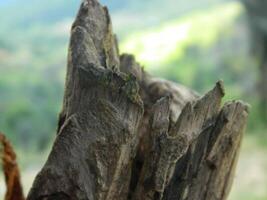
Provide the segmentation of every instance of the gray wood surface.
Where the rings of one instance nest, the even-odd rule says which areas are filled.
[[[81,6],[71,31],[65,91],[63,106],[59,119],[57,137],[47,161],[35,180],[28,196],[28,200],[138,200],[225,200],[230,189],[243,133],[248,113],[247,105],[239,101],[230,102],[221,107],[221,101],[224,94],[223,84],[220,80],[212,90],[202,96],[182,85],[151,76],[144,71],[131,55],[119,55],[116,38],[112,31],[111,21],[107,8],[101,6],[97,0],[84,0]]]

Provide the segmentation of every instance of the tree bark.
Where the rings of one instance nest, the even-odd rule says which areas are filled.
[[[135,60],[133,56],[124,54],[119,56],[117,41],[112,29],[111,21],[107,8],[100,5],[97,0],[84,0],[72,28],[69,51],[66,84],[63,106],[58,125],[58,133],[48,160],[36,178],[28,196],[27,200],[75,200],[149,200],[171,199],[208,200],[226,199],[230,189],[243,131],[246,123],[248,110],[246,105],[240,101],[226,103],[221,109],[221,100],[224,95],[222,81],[218,82],[212,90],[202,97],[193,91],[179,84],[153,77],[146,73]]]

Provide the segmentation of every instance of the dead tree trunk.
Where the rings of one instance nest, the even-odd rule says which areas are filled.
[[[68,60],[68,64],[65,93],[63,107],[59,120],[57,137],[47,162],[36,178],[27,199],[32,200],[56,199],[65,200],[161,200],[225,200],[230,189],[243,131],[246,123],[247,113],[247,106],[238,101],[226,103],[221,109],[221,100],[224,95],[223,85],[219,81],[212,90],[202,97],[185,87],[172,82],[151,77],[141,68],[131,55],[119,55],[116,39],[112,32],[112,27],[110,18],[107,8],[102,6],[95,0],[84,0],[72,28]]]

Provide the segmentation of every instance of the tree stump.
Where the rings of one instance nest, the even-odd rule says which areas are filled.
[[[65,92],[62,111],[59,117],[57,136],[47,162],[37,176],[28,195],[27,200],[167,200],[221,200],[226,199],[230,189],[243,133],[248,113],[248,106],[240,101],[228,102],[221,108],[221,101],[224,94],[223,84],[220,80],[212,90],[203,96],[179,84],[150,76],[143,69],[135,60],[133,56],[124,54],[120,56],[116,38],[112,31],[111,20],[107,8],[100,5],[97,0],[84,0],[72,27],[69,51]]]

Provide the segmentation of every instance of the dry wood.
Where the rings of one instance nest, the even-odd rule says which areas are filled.
[[[119,55],[116,38],[112,31],[111,21],[107,8],[100,5],[97,0],[84,0],[72,28],[69,51],[65,93],[62,111],[59,118],[57,137],[46,164],[36,178],[27,199],[32,200],[56,199],[65,200],[79,199],[96,200],[161,200],[222,200],[226,198],[230,188],[243,132],[247,116],[247,106],[241,102],[230,102],[221,107],[221,101],[224,94],[223,84],[220,80],[212,90],[202,97],[193,91],[179,84],[153,77],[146,73],[131,55]]]
[[[4,175],[5,176],[6,188],[5,200],[24,200],[24,197],[20,179],[20,174],[18,165],[16,161],[16,155],[12,147],[12,146],[5,136],[1,133],[0,134],[0,141],[2,148],[1,154],[0,154],[2,162]]]

